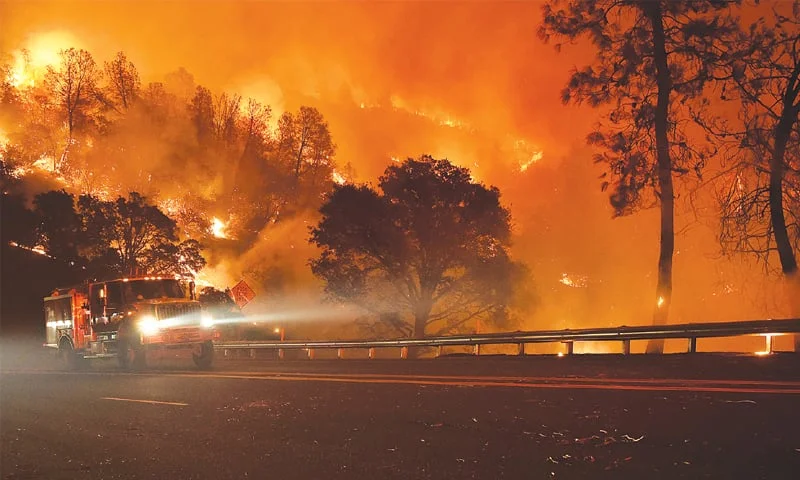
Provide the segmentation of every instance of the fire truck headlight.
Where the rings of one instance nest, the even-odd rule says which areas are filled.
[[[211,314],[207,312],[203,312],[201,315],[201,326],[205,328],[210,328],[214,326],[214,320]]]
[[[153,335],[157,334],[160,328],[158,320],[151,315],[146,315],[141,317],[138,323],[138,327],[142,334],[147,335]]]

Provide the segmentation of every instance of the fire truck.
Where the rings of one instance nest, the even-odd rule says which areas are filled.
[[[163,277],[138,277],[88,283],[80,287],[57,289],[44,299],[46,338],[45,346],[56,349],[59,357],[68,368],[75,368],[88,359],[117,358],[121,367],[127,369],[145,368],[147,352],[156,348],[191,349],[194,362],[198,368],[210,368],[213,361],[213,343],[216,333],[212,318],[201,310],[201,304],[195,299],[194,284],[190,283],[188,296],[178,279]]]

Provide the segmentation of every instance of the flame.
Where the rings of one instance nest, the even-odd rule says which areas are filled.
[[[571,276],[567,273],[562,273],[561,277],[559,280],[560,283],[569,287],[578,288],[583,288],[587,287],[588,283],[588,276],[584,275],[575,275]]]
[[[332,174],[332,178],[334,182],[340,185],[347,183],[347,181],[345,177],[335,170],[334,170]]]
[[[211,232],[214,237],[221,238],[228,238],[226,231],[227,227],[226,223],[216,217],[212,217]]]
[[[43,246],[38,245],[34,247],[29,247],[18,243],[11,240],[8,244],[13,247],[22,249],[27,250],[34,253],[51,258],[55,258],[47,253]]]
[[[73,35],[64,31],[49,31],[32,36],[24,47],[12,53],[13,62],[6,81],[16,88],[30,88],[43,78],[47,66],[56,65],[60,62],[59,52],[67,48],[80,46]]]
[[[657,300],[657,307],[659,308],[663,306],[665,302],[665,300],[663,296],[659,296]]]
[[[532,164],[537,162],[542,159],[543,155],[543,151],[535,151],[532,155],[527,161],[521,161],[519,164],[519,168],[520,172],[525,172]]]
[[[159,208],[170,216],[174,215],[179,212],[182,208],[182,204],[178,199],[172,198],[167,198],[157,203]]]

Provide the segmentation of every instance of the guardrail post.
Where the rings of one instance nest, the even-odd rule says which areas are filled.
[[[405,346],[401,347],[401,353],[400,355],[401,359],[407,359],[408,355],[408,346]]]
[[[223,355],[224,357],[228,357],[229,355],[229,351],[228,349],[224,349],[223,351]]]
[[[343,358],[344,350],[343,348],[339,348],[338,350],[337,348],[337,357],[338,359],[342,359]]]
[[[770,355],[773,354],[773,335],[769,334],[765,335],[766,345],[765,351]]]
[[[628,339],[622,341],[623,343],[623,354],[626,355],[630,355],[630,347],[631,341]]]
[[[251,348],[249,354],[250,358],[255,359],[256,357],[256,350]]]
[[[375,349],[374,347],[370,347],[368,351],[368,357],[370,360],[375,358]]]
[[[285,358],[285,352],[283,348],[279,348],[281,349],[278,349],[278,357],[281,361],[282,360]]]
[[[308,358],[312,360],[314,359],[314,355],[315,353],[313,348],[308,348]]]
[[[517,346],[517,355],[520,356],[524,356],[525,354],[525,344],[523,343],[519,343]]]
[[[437,347],[436,356],[437,358],[441,356],[442,356],[443,351],[443,347],[442,345],[438,345]]]
[[[475,346],[474,344],[473,351],[474,355],[479,356],[480,354],[480,349],[481,345],[480,344],[476,344]]]
[[[688,352],[691,353],[696,353],[697,349],[697,338],[695,337],[690,337],[689,340],[689,347]]]
[[[565,352],[569,355],[572,355],[574,352],[574,342],[570,341],[566,342],[564,342],[567,348],[567,352]]]

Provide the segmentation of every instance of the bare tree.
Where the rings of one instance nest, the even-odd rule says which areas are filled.
[[[229,145],[235,142],[237,135],[237,128],[241,112],[241,97],[237,94],[228,95],[224,92],[216,97],[213,108],[213,124],[214,132],[218,140]]]
[[[717,64],[705,61],[705,56],[713,46],[712,37],[731,31],[736,23],[729,11],[732,3],[720,0],[695,0],[680,2],[661,0],[572,0],[566,1],[554,0],[543,6],[544,22],[538,33],[543,40],[560,39],[571,41],[586,37],[594,44],[597,55],[593,64],[575,70],[562,94],[564,103],[587,103],[593,107],[610,107],[610,111],[587,141],[603,150],[595,158],[595,162],[606,165],[602,189],[612,187],[611,202],[617,216],[629,214],[641,208],[657,204],[660,209],[660,232],[657,285],[655,294],[653,324],[667,323],[672,296],[672,268],[674,248],[674,177],[703,170],[709,151],[689,141],[682,127],[681,104],[700,97]],[[648,352],[663,352],[663,340],[648,343]]]

